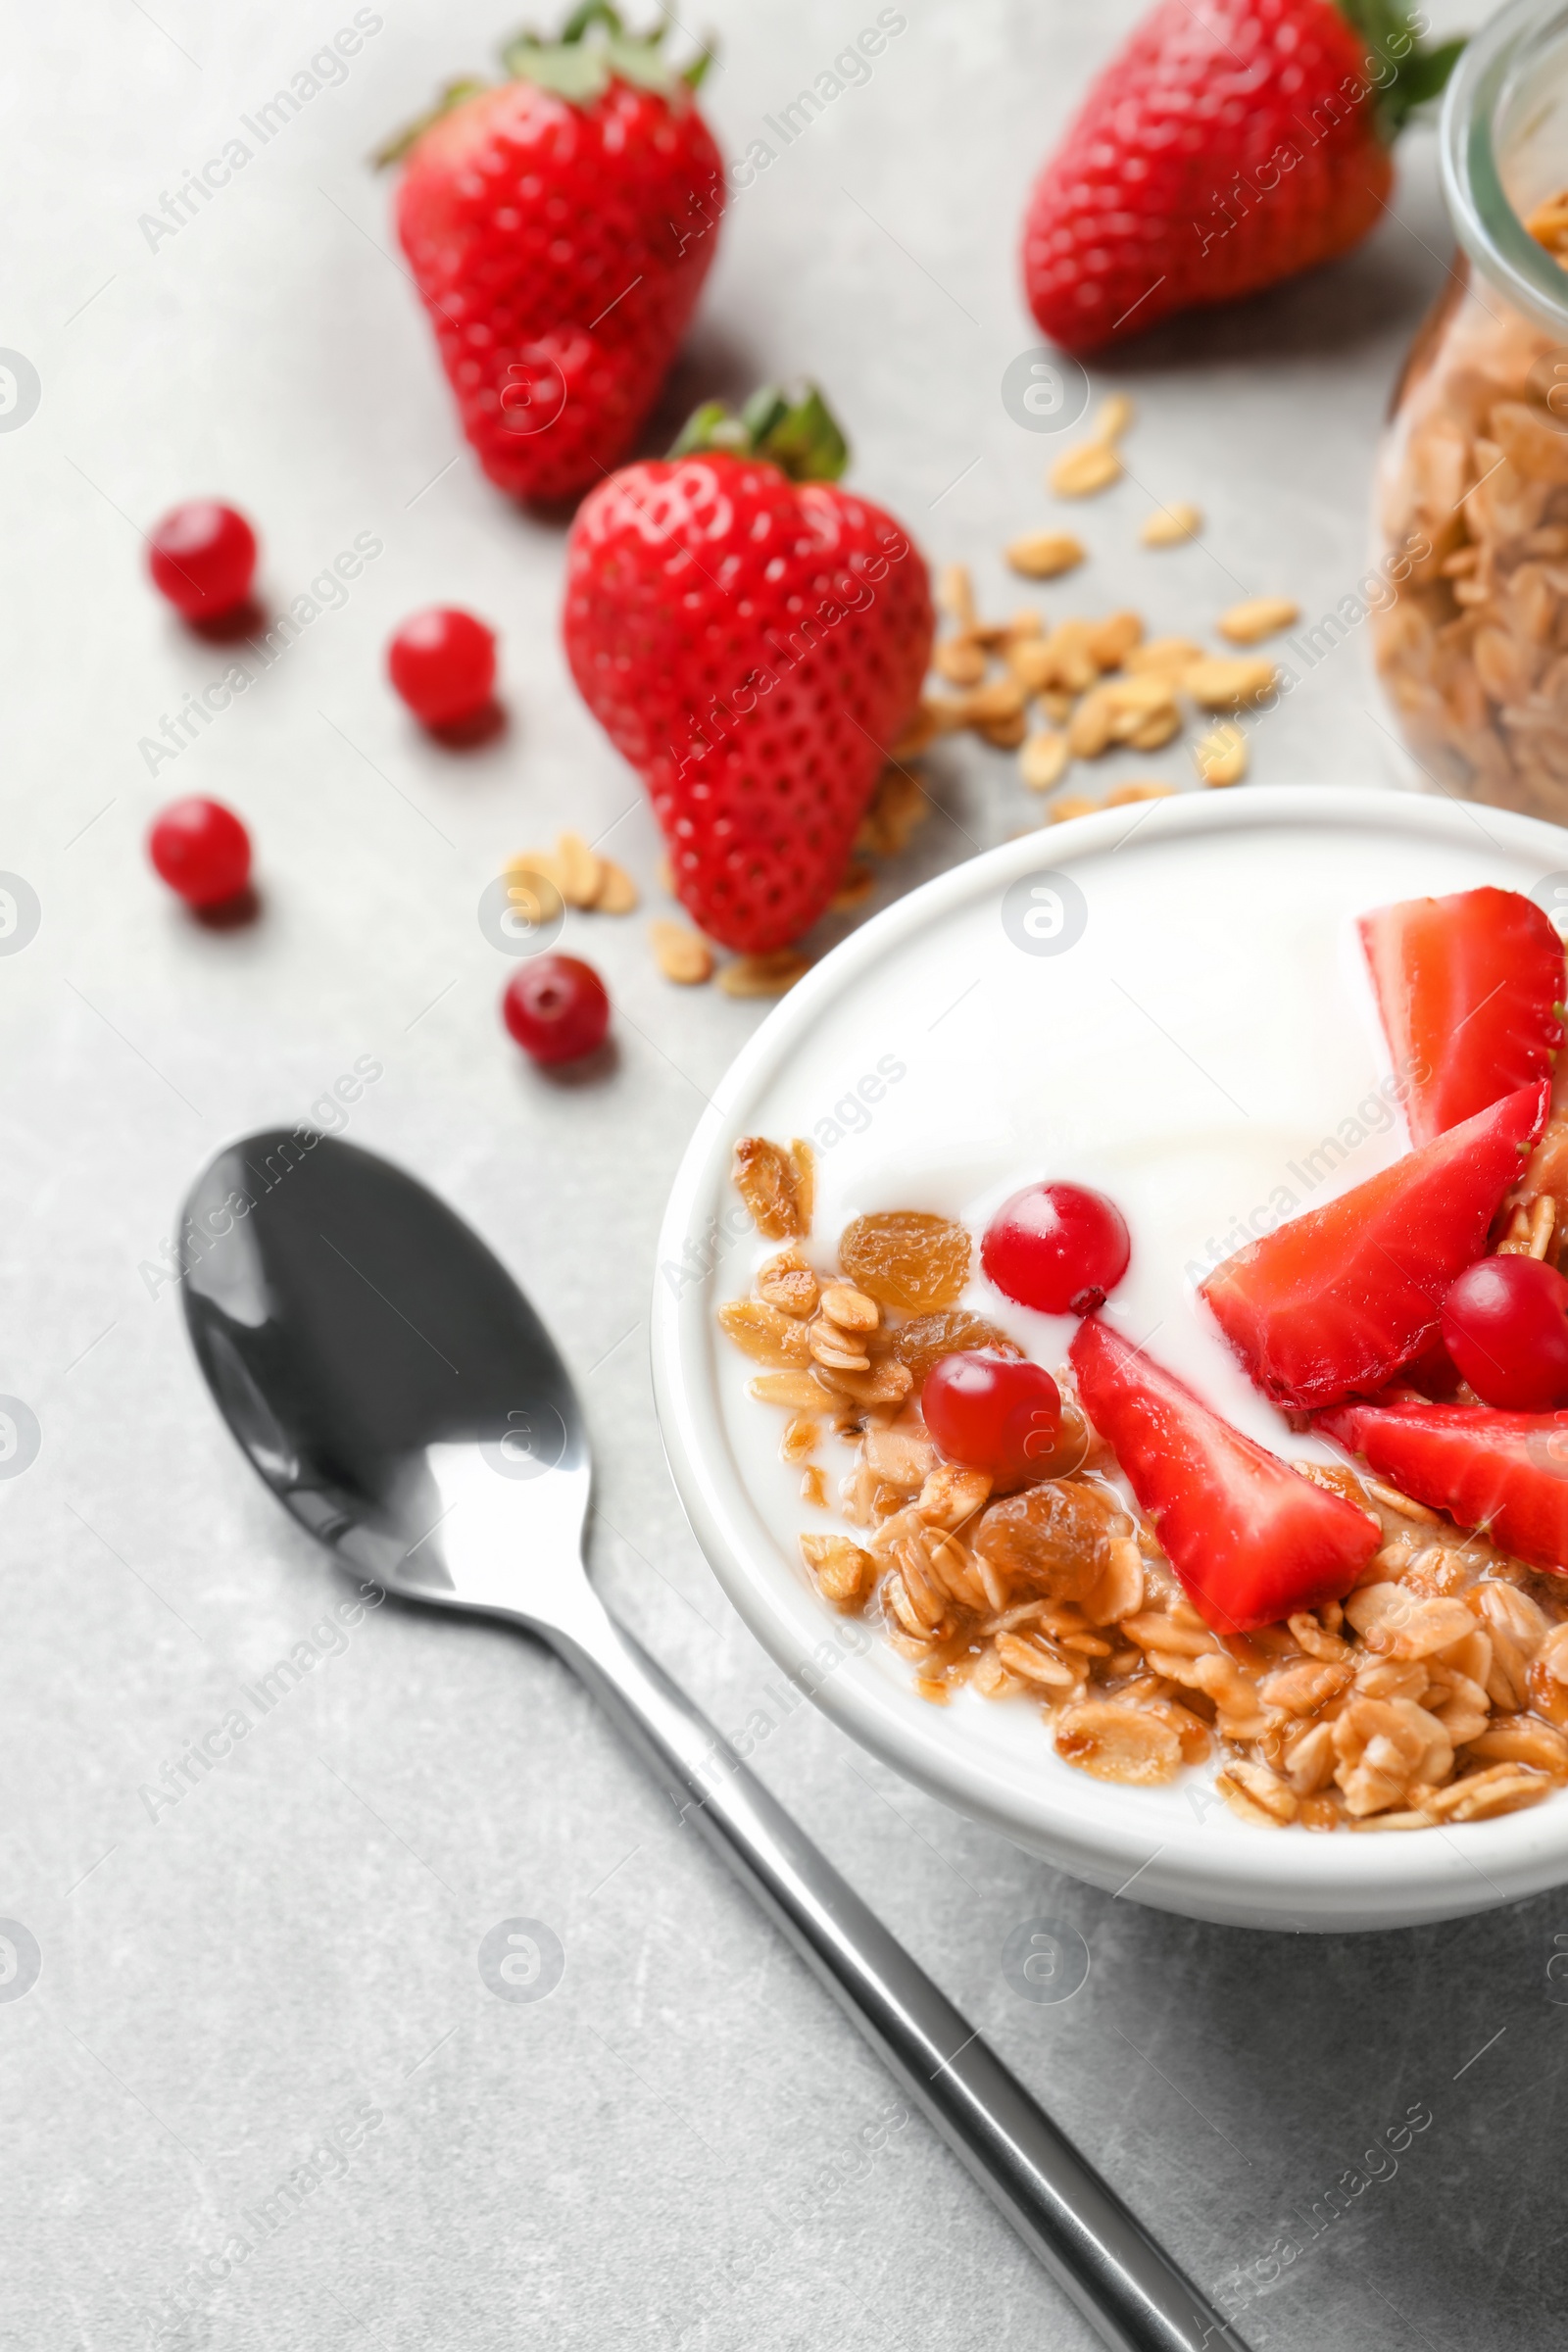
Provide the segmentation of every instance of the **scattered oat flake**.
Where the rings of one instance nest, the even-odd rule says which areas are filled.
[[[1115,444],[1129,428],[1135,416],[1134,404],[1127,393],[1119,391],[1110,395],[1102,406],[1093,428],[1094,439],[1103,444]]]
[[[961,687],[977,686],[986,675],[987,658],[984,648],[970,636],[958,636],[944,641],[935,648],[931,665],[947,682]]]
[[[1124,610],[1112,613],[1099,621],[1088,624],[1085,641],[1088,652],[1102,671],[1120,669],[1144,637],[1144,624],[1140,614]]]
[[[1140,539],[1146,547],[1157,549],[1176,546],[1194,539],[1201,530],[1203,518],[1200,509],[1186,501],[1157,508],[1147,517],[1141,528]]]
[[[902,765],[889,764],[881,773],[853,845],[857,855],[894,856],[903,853],[909,835],[929,814],[929,801],[916,775]]]
[[[600,858],[601,874],[599,891],[593,903],[593,910],[613,915],[622,915],[635,910],[640,902],[636,886],[630,875],[612,859]]]
[[[1202,783],[1212,787],[1227,787],[1239,783],[1248,771],[1249,748],[1245,732],[1233,722],[1224,721],[1202,736],[1193,747],[1193,759]]]
[[[1169,783],[1159,779],[1143,779],[1125,782],[1115,786],[1106,794],[1102,806],[1106,808],[1173,796],[1177,788]]]
[[[1121,739],[1129,748],[1147,752],[1163,748],[1179,730],[1181,723],[1179,711],[1174,707],[1152,714],[1139,725],[1129,730]]]
[[[580,835],[566,830],[559,836],[556,854],[556,878],[566,905],[580,909],[594,906],[601,885],[601,859]]]
[[[762,955],[741,956],[720,968],[717,983],[723,993],[738,1000],[783,996],[809,968],[809,960],[791,949],[782,949]]]
[[[1080,759],[1096,759],[1109,747],[1112,740],[1113,706],[1103,689],[1093,689],[1082,697],[1069,721],[1066,737],[1069,756]]]
[[[1066,741],[1072,758],[1096,758],[1115,744],[1143,750],[1158,749],[1176,732],[1181,724],[1173,679],[1156,671],[1110,679],[1091,689],[1079,702],[1068,724]]]
[[[965,700],[965,721],[969,724],[982,724],[1022,714],[1028,699],[1028,688],[1016,674],[1008,673],[992,679],[972,691]]]
[[[1049,817],[1052,822],[1064,822],[1098,811],[1101,804],[1090,796],[1079,794],[1064,794],[1049,809]]]
[[[1058,732],[1043,732],[1030,737],[1021,749],[1019,764],[1022,780],[1033,791],[1050,791],[1060,781],[1068,763],[1068,748],[1065,736]]]
[[[975,612],[971,574],[967,566],[959,563],[953,563],[944,566],[939,576],[936,599],[939,606],[955,622],[960,630],[967,630],[974,623]]]
[[[509,861],[505,874],[508,885],[508,895],[514,906],[531,927],[555,920],[562,913],[564,904],[557,881],[555,861],[548,854],[529,851]]]
[[[1174,636],[1167,636],[1147,641],[1134,647],[1125,657],[1124,665],[1131,672],[1159,671],[1178,677],[1195,662],[1207,659],[1203,648],[1192,640]]]
[[[1026,534],[1010,542],[1004,553],[1010,569],[1025,577],[1043,579],[1055,577],[1081,564],[1085,558],[1085,550],[1081,542],[1070,534],[1043,531]]]
[[[863,904],[874,888],[874,877],[869,868],[854,861],[847,867],[829,906],[829,912],[851,912]]]
[[[919,756],[943,730],[935,711],[928,703],[922,702],[890,748],[889,757],[893,760],[909,760]]]
[[[1238,602],[1222,613],[1217,623],[1218,633],[1234,644],[1251,645],[1294,625],[1299,619],[1299,606],[1286,598],[1261,596]]]
[[[1171,709],[1176,701],[1174,683],[1168,676],[1158,672],[1145,672],[1112,679],[1102,689],[1118,711],[1135,716],[1146,716]]]
[[[707,981],[713,971],[713,956],[707,941],[695,930],[674,921],[660,919],[649,924],[650,935],[659,968],[665,978],[680,985],[696,985]]]
[[[969,697],[967,693],[950,696],[928,695],[922,699],[919,715],[928,741],[962,728],[972,723]],[[905,738],[901,738],[890,757],[897,760],[912,756],[904,751]]]
[[[1215,710],[1242,708],[1257,702],[1274,688],[1277,679],[1274,664],[1265,658],[1206,657],[1190,665],[1182,674],[1181,683],[1189,695],[1204,709]]]
[[[1093,440],[1065,451],[1053,463],[1048,472],[1048,484],[1058,497],[1077,498],[1095,495],[1111,486],[1123,473],[1122,462],[1108,441]]]

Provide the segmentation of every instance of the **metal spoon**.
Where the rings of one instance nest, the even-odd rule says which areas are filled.
[[[1235,2333],[649,1655],[610,1617],[588,1582],[580,1553],[591,1471],[583,1419],[564,1365],[524,1296],[475,1234],[426,1189],[385,1160],[336,1140],[298,1130],[261,1132],[220,1152],[192,1187],[182,1220],[185,1314],[199,1363],[229,1429],[267,1485],[299,1522],[357,1574],[404,1599],[497,1616],[540,1636],[585,1682],[667,1793],[680,1821],[701,1830],[827,1987],[913,2100],[1107,2344],[1122,2352],[1247,2352]]]

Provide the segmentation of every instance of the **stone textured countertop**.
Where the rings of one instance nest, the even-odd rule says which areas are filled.
[[[510,509],[467,458],[366,154],[513,26],[507,7],[383,0],[356,57],[263,143],[239,128],[355,16],[349,1],[157,0],[67,21],[12,3],[5,58],[6,344],[38,371],[37,413],[1,437],[4,865],[36,894],[37,936],[0,963],[6,1149],[0,1167],[0,1389],[36,1417],[37,1458],[0,1485],[0,1899],[29,1990],[0,2001],[8,2229],[0,2330],[40,2352],[312,2352],[324,2345],[697,2352],[1079,2352],[1091,2335],[919,2121],[761,1918],[684,1834],[564,1671],[526,1639],[386,1605],[342,1623],[343,1584],[243,1467],[199,1384],[162,1258],[189,1177],[228,1136],[304,1117],[358,1061],[378,1065],[346,1126],[441,1189],[525,1280],[581,1383],[601,1471],[592,1566],[610,1600],[725,1729],[745,1722],[781,1681],[721,1598],[668,1486],[649,1391],[646,1320],[662,1202],[705,1097],[767,1007],[662,983],[649,955],[659,843],[641,794],[571,690],[556,633],[564,529]],[[1014,270],[1023,191],[1079,89],[1138,13],[1131,0],[910,0],[874,69],[784,146],[762,127],[877,15],[869,0],[704,0],[722,51],[703,102],[727,156],[768,138],[778,151],[737,199],[659,431],[701,396],[806,369],[828,387],[855,445],[855,475],[941,561],[969,560],[988,611],[1022,601],[997,551],[1023,528],[1066,522],[1094,555],[1048,610],[1140,608],[1156,630],[1200,629],[1241,594],[1289,593],[1311,619],[1351,592],[1368,560],[1368,469],[1391,380],[1450,252],[1428,131],[1411,137],[1391,213],[1356,256],[1248,310],[1175,327],[1093,374],[1137,402],[1125,484],[1079,509],[1054,508],[1000,382],[1034,337]],[[1319,1940],[1214,1930],[1085,1890],[914,1791],[800,1702],[757,1749],[756,1767],[1183,2262],[1275,2352],[1517,2352],[1563,2338],[1566,2005],[1547,1968],[1568,1943],[1568,1894],[1419,1933]],[[504,858],[565,825],[604,841],[644,891],[635,918],[568,917],[619,1004],[613,1066],[585,1083],[542,1078],[512,1052],[495,1017],[505,967],[475,913]],[[185,752],[151,775],[138,746],[231,656],[183,632],[144,584],[139,531],[179,497],[230,496],[256,519],[274,612],[360,540],[380,551]],[[510,730],[461,759],[420,740],[380,680],[382,642],[404,612],[465,602],[500,627]],[[1393,752],[1356,632],[1251,732],[1256,781],[1393,782]],[[143,862],[150,811],[184,791],[230,800],[255,829],[263,913],[226,933],[186,921]],[[928,763],[936,808],[870,905],[1039,818],[1010,758],[965,737]],[[496,1999],[477,1966],[486,1932],[517,1914],[548,1922],[565,1956],[550,1999]],[[1024,2000],[1003,1973],[1008,1936],[1035,1917],[1075,1929],[1092,1966],[1070,2001]],[[143,218],[236,136],[252,154],[174,232],[149,238]],[[1156,498],[1204,508],[1201,543],[1152,557],[1136,527]],[[1184,743],[1093,771],[1195,782]],[[170,1800],[168,1769],[228,1724],[221,1760]],[[1380,2179],[1364,2152],[1410,2112],[1430,2118]]]

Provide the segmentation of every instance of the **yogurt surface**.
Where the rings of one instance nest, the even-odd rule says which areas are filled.
[[[861,1212],[908,1207],[961,1217],[976,1238],[1008,1194],[1041,1178],[1067,1179],[1101,1189],[1118,1202],[1132,1233],[1131,1266],[1103,1312],[1230,1421],[1287,1459],[1337,1458],[1325,1442],[1297,1434],[1249,1381],[1196,1294],[1203,1275],[1244,1242],[1377,1174],[1409,1149],[1400,1106],[1408,1076],[1390,1065],[1354,918],[1391,901],[1494,884],[1551,900],[1551,858],[1498,845],[1488,810],[1446,839],[1402,829],[1394,799],[1389,826],[1263,825],[1162,836],[1155,803],[1132,812],[1114,844],[1072,857],[1043,832],[1037,864],[1018,880],[941,909],[831,995],[737,1108],[730,1133],[810,1141],[818,1180],[808,1255],[826,1271],[845,1224]],[[805,1586],[798,1536],[845,1524],[801,1500],[799,1468],[777,1458],[783,1416],[746,1395],[756,1367],[714,1331],[711,1359],[722,1442],[790,1576]],[[1084,1777],[1057,1759],[1035,1707],[959,1692],[942,1714],[965,1743],[1084,1790]],[[1039,1316],[1004,1299],[978,1272],[964,1298],[1054,1372],[1065,1357],[1075,1319]],[[756,1268],[780,1246],[749,1233],[734,1192],[725,1192],[707,1306],[746,1294]],[[1147,1819],[1189,1806],[1198,1770],[1170,1788],[1113,1792]],[[909,1686],[909,1667],[866,1626],[873,1652],[854,1669]],[[808,1592],[828,1637],[846,1624]],[[843,1463],[822,1448],[830,1494]]]

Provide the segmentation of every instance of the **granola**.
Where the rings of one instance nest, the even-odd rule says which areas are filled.
[[[1400,588],[1374,619],[1376,662],[1412,751],[1440,783],[1523,811],[1560,817],[1568,792],[1568,424],[1564,421],[1560,340],[1508,307],[1492,287],[1471,284],[1463,263],[1412,350],[1379,466],[1379,524],[1388,574]],[[1540,208],[1525,225],[1557,259],[1561,198]]]
[[[1536,1803],[1568,1783],[1568,1580],[1536,1571],[1387,1484],[1345,1467],[1302,1460],[1296,1469],[1375,1518],[1383,1539],[1348,1594],[1249,1634],[1221,1636],[1194,1605],[1062,1369],[1060,1433],[1032,1483],[998,1493],[987,1473],[942,1457],[921,1417],[921,1390],[939,1356],[969,1349],[1022,1355],[1005,1332],[964,1303],[974,1246],[962,1223],[918,1209],[856,1217],[831,1251],[810,1252],[810,1155],[753,1136],[736,1148],[736,1180],[761,1230],[789,1241],[718,1313],[727,1335],[762,1367],[750,1393],[782,1412],[782,1457],[806,1466],[805,1495],[822,1507],[835,1486],[839,1527],[801,1535],[802,1567],[832,1609],[864,1615],[913,1669],[917,1690],[940,1704],[967,1686],[983,1698],[1038,1708],[1062,1760],[1097,1779],[1134,1788],[1159,1787],[1205,1763],[1227,1807],[1253,1827],[1395,1831],[1491,1819]],[[1539,1147],[1516,1200],[1526,1234],[1553,1230],[1538,1204],[1568,1183],[1568,1126],[1557,1126]]]

